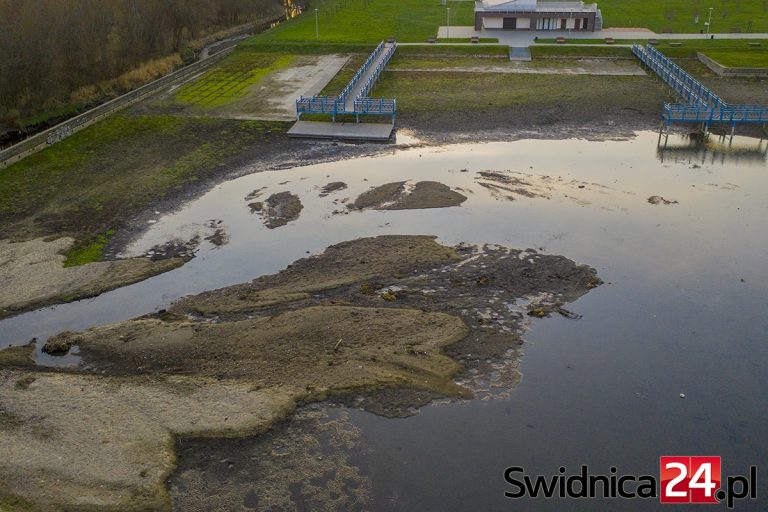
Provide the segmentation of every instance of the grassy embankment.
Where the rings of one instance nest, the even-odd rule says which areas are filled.
[[[605,27],[625,27],[648,28],[658,33],[668,30],[678,33],[697,33],[706,29],[705,23],[709,16],[709,7],[713,8],[711,32],[720,33],[738,31],[745,32],[768,33],[768,4],[763,0],[740,0],[736,1],[726,0],[713,1],[707,0],[602,0],[598,2],[603,15]]]
[[[28,239],[36,237],[70,235],[79,242],[68,255],[68,264],[81,264],[102,259],[102,251],[110,236],[140,210],[197,181],[211,176],[246,152],[255,151],[282,135],[287,128],[287,123],[155,116],[114,115],[46,149],[0,171],[0,238]]]
[[[726,65],[733,65],[753,67],[765,66],[768,55],[768,41],[762,41],[760,47],[750,46],[750,43],[761,42],[756,40],[659,40],[657,47],[665,54],[677,60],[679,64],[729,102],[762,105],[768,104],[768,89],[764,85],[764,78],[729,78],[719,77],[696,59],[698,51],[708,55]],[[541,44],[530,48],[534,58],[547,57],[551,59],[601,56],[611,56],[633,58],[627,47],[605,45],[601,46],[591,46],[583,44]],[[646,41],[618,40],[616,44],[646,43]],[[592,44],[600,40],[586,40]]]
[[[563,123],[586,125],[612,119],[635,119],[638,114],[656,118],[660,103],[667,97],[664,88],[649,77],[619,76],[598,77],[585,75],[533,74],[441,71],[441,67],[481,65],[490,66],[509,65],[504,47],[470,47],[473,53],[460,53],[466,50],[451,47],[418,46],[400,48],[375,91],[376,96],[397,97],[399,119],[406,125],[426,129],[445,130],[511,128]],[[409,68],[434,70],[428,73],[401,71]]]
[[[673,58],[696,58],[698,52],[703,53],[726,66],[733,67],[768,67],[768,40],[747,39],[733,40],[718,39],[694,40],[666,40],[660,39],[656,47],[666,55]],[[647,44],[647,40],[616,40],[613,45],[606,45],[602,39],[569,39],[566,44],[557,45],[555,39],[540,39],[537,46],[532,47],[533,54],[540,56],[574,56],[623,55],[628,54],[627,49],[621,45],[639,44],[643,45]]]
[[[705,54],[719,63],[724,66],[729,67],[768,68],[768,48],[764,49],[749,49],[736,52],[725,50],[706,50]]]

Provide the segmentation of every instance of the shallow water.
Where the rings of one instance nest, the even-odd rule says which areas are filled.
[[[584,317],[577,321],[558,318],[536,320],[526,339],[522,383],[510,398],[428,406],[412,419],[390,420],[350,410],[351,421],[361,428],[364,450],[357,460],[372,477],[378,510],[595,510],[595,502],[538,501],[534,504],[504,499],[503,469],[511,465],[524,466],[529,473],[555,474],[562,464],[570,470],[587,463],[593,472],[607,473],[612,464],[622,473],[657,474],[659,454],[723,455],[725,474],[745,473],[748,465],[768,462],[768,320],[764,309],[768,291],[768,226],[768,169],[764,155],[754,151],[657,151],[657,133],[641,133],[633,140],[600,142],[539,140],[394,150],[391,154],[250,175],[222,184],[176,213],[158,219],[126,252],[134,256],[179,235],[209,234],[206,222],[220,219],[231,240],[220,248],[203,241],[194,260],[177,270],[89,300],[48,308],[0,322],[0,346],[18,344],[65,330],[118,321],[161,309],[180,296],[252,279],[339,241],[383,234],[435,234],[441,243],[496,243],[561,255],[595,267],[606,284],[568,307]],[[399,180],[435,180],[464,190],[469,199],[461,207],[435,210],[373,211],[332,214],[346,208],[336,200],[355,197],[372,186]],[[266,186],[260,200],[285,189],[299,195],[305,206],[298,220],[271,231],[246,207],[245,195]],[[498,198],[477,183],[477,171],[519,171],[541,197]],[[658,502],[640,501],[600,503],[600,510],[653,510]],[[318,189],[330,181],[345,181],[349,188],[320,199]],[[679,203],[652,205],[646,200],[654,194]],[[737,139],[733,145],[753,150],[758,141]],[[765,508],[744,502],[737,509]],[[759,495],[768,492],[763,475]]]

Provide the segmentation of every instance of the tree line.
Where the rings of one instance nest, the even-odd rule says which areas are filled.
[[[167,71],[166,67],[180,63],[179,55],[189,58],[189,44],[211,34],[234,26],[275,17],[284,12],[279,0],[0,0],[0,124],[20,126],[30,116],[87,100],[92,96],[121,92],[114,82],[117,77],[157,60],[160,69],[146,69],[146,78],[150,79]]]

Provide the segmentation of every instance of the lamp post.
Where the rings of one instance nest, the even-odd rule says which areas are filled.
[[[447,10],[447,30],[446,37],[449,38],[450,38],[450,7],[448,7]]]
[[[318,14],[318,9],[316,8],[314,9],[315,13],[315,21],[316,35],[316,39],[319,39],[319,33]]]
[[[707,28],[707,37],[708,37],[710,32],[711,26],[711,22],[713,9],[711,6],[709,9],[709,18],[707,24],[706,22]]]

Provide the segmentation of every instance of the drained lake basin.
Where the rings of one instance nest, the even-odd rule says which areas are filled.
[[[19,345],[66,330],[77,331],[163,310],[184,296],[252,280],[340,242],[379,235],[434,235],[442,245],[493,244],[565,257],[594,268],[604,284],[566,306],[570,315],[529,319],[520,361],[512,368],[500,365],[498,371],[522,374],[520,382],[492,372],[472,382],[475,399],[437,400],[405,418],[390,418],[362,411],[353,404],[313,404],[298,412],[295,424],[320,441],[307,444],[306,456],[335,463],[317,465],[318,475],[302,475],[320,489],[343,480],[323,501],[327,510],[657,510],[656,500],[612,501],[513,500],[505,497],[504,469],[521,465],[529,475],[556,475],[562,465],[573,475],[585,464],[592,474],[657,474],[660,455],[721,455],[724,474],[743,474],[768,460],[768,318],[764,313],[768,290],[768,201],[766,143],[746,138],[705,149],[657,149],[658,134],[642,132],[627,140],[528,140],[428,147],[396,147],[386,154],[248,175],[222,184],[172,214],[155,218],[121,256],[159,256],[179,245],[196,255],[185,266],[91,299],[26,313],[0,322],[0,347]],[[264,509],[267,495],[282,487],[263,475],[263,457],[275,457],[271,474],[280,475],[281,447],[296,434],[289,420],[264,436],[227,440],[196,439],[177,445],[178,468],[167,485],[178,510]],[[422,188],[450,197],[444,208],[430,195],[425,207],[390,208],[403,203],[396,194],[384,198],[378,207],[355,208],[359,195],[387,183],[409,195]],[[318,509],[294,487],[287,486],[286,510]],[[41,364],[76,364],[78,355],[57,358],[36,351]],[[759,500],[738,503],[738,510],[762,510]],[[458,198],[424,182],[442,184],[467,200]],[[768,490],[760,472],[758,498]],[[670,137],[670,145],[688,146],[687,140]],[[344,479],[333,473],[343,466]]]

